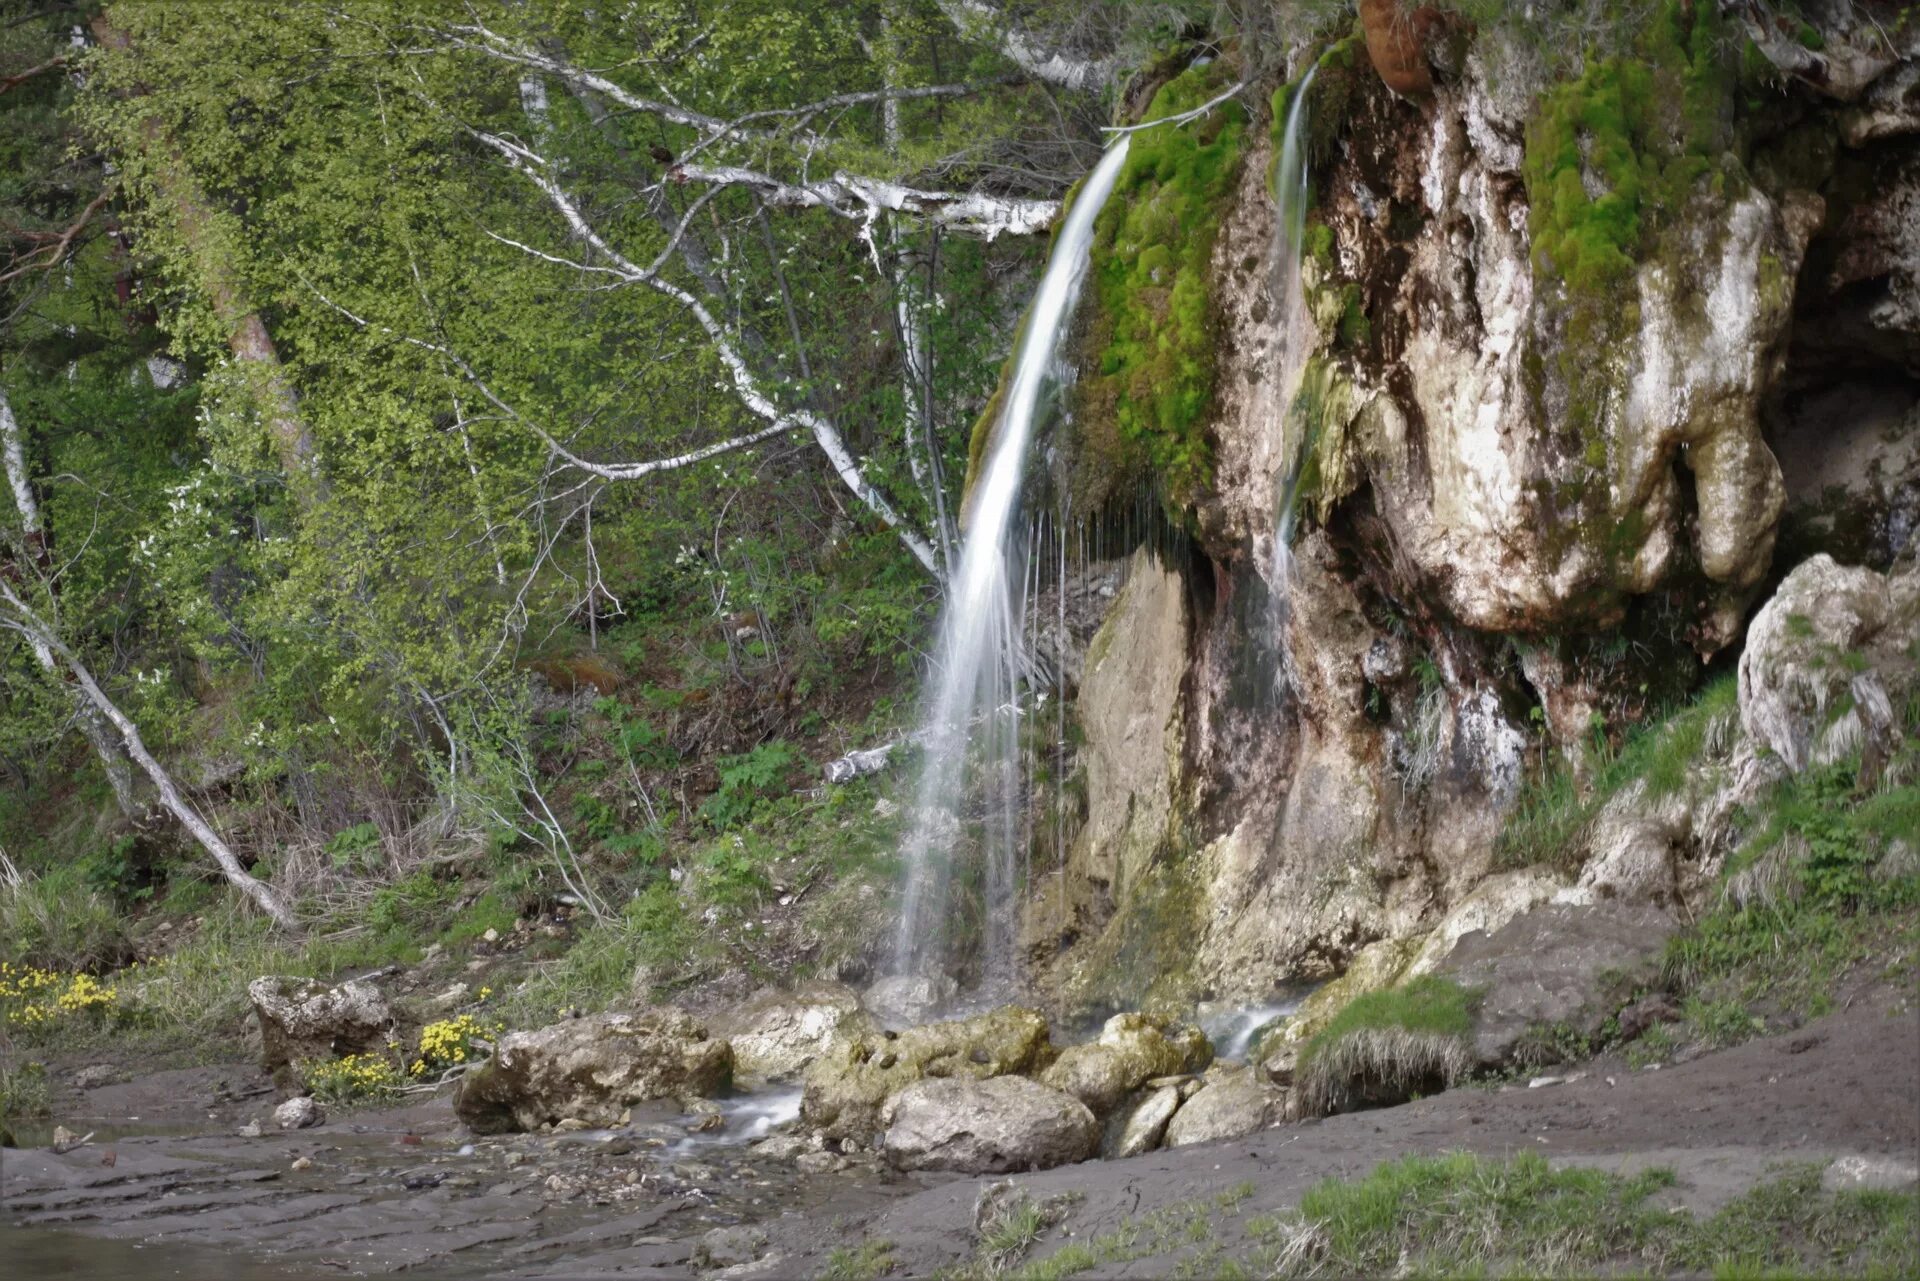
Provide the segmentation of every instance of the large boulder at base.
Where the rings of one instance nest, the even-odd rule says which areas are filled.
[[[779,1081],[795,1078],[845,1030],[851,1036],[872,1030],[862,1012],[859,995],[843,984],[821,981],[800,985],[790,991],[768,988],[711,1020],[712,1033],[732,1044],[736,1076],[764,1081]]]
[[[923,1080],[908,1086],[886,1105],[883,1150],[890,1164],[906,1170],[948,1170],[977,1174],[1038,1170],[1085,1160],[1096,1154],[1100,1126],[1086,1106],[1071,1096],[1023,1077],[1001,1076],[982,1080],[964,1079]]]
[[[1152,1078],[1202,1071],[1213,1061],[1213,1049],[1202,1031],[1192,1026],[1173,1026],[1144,1014],[1126,1012],[1109,1018],[1097,1040],[1069,1047],[1039,1078],[1042,1083],[1073,1095],[1100,1117],[1119,1107],[1133,1091]]]
[[[379,990],[365,980],[352,980],[333,986],[306,977],[264,976],[251,981],[248,991],[261,1032],[263,1067],[274,1073],[308,1060],[324,1060],[383,1049],[393,1026],[392,1012]]]
[[[454,1100],[455,1111],[476,1132],[485,1134],[534,1129],[569,1118],[594,1126],[615,1125],[631,1105],[653,1099],[712,1096],[731,1087],[733,1055],[728,1043],[710,1036],[705,1026],[677,1007],[661,1007],[634,1014],[606,1014],[561,1022],[541,1029],[504,1035],[489,1063],[463,1078]]]
[[[1822,552],[1796,567],[1751,623],[1739,666],[1739,701],[1742,726],[1750,737],[1770,748],[1795,772],[1860,751],[1883,758],[1902,732],[1899,711],[1917,680],[1912,648],[1920,638],[1920,568],[1910,561],[1890,575],[1841,565]]]
[[[894,975],[881,978],[868,987],[862,1000],[864,1007],[886,1028],[898,1030],[919,1024],[940,1012],[957,993],[957,984],[949,975]]]
[[[1464,987],[1483,989],[1476,1015],[1473,1051],[1482,1066],[1500,1066],[1534,1054],[1541,1031],[1565,1028],[1586,1038],[1597,1034],[1620,1000],[1656,977],[1661,956],[1678,923],[1670,914],[1652,905],[1607,901],[1586,905],[1546,905],[1523,914],[1492,933],[1467,933],[1437,970]]]
[[[923,1078],[983,1078],[1038,1071],[1052,1061],[1053,1053],[1046,1019],[1033,1009],[1009,1006],[968,1018],[930,1024],[897,1033],[886,1032],[840,1037],[806,1071],[801,1115],[803,1123],[830,1139],[869,1142],[882,1127],[881,1111],[888,1098]]]
[[[1169,1123],[1181,1105],[1182,1093],[1178,1087],[1169,1086],[1150,1091],[1129,1108],[1124,1115],[1108,1127],[1108,1136],[1103,1142],[1103,1155],[1115,1158],[1135,1156],[1155,1149],[1161,1144]]]
[[[1165,1146],[1170,1148],[1222,1139],[1240,1137],[1284,1122],[1288,1115],[1288,1090],[1270,1083],[1262,1072],[1248,1068],[1217,1068],[1208,1073],[1206,1083],[1175,1112],[1165,1130]]]

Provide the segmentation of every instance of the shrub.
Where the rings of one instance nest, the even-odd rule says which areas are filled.
[[[478,1056],[484,1043],[494,1042],[505,1031],[502,1024],[483,1024],[472,1013],[464,1013],[453,1018],[429,1023],[421,1031],[418,1056],[407,1070],[410,1076],[423,1076],[430,1071],[464,1064]],[[488,990],[483,988],[483,999]]]
[[[703,813],[715,828],[724,830],[745,822],[769,802],[785,793],[788,777],[800,758],[794,747],[777,740],[756,747],[748,753],[721,758],[718,762],[719,788],[703,807]]]
[[[44,1064],[32,1061],[18,1062],[9,1058],[0,1060],[0,1118],[42,1116],[50,1113],[51,1095]]]
[[[315,1097],[327,1102],[339,1104],[380,1101],[392,1096],[402,1083],[401,1075],[390,1059],[378,1053],[353,1054],[336,1060],[308,1060],[297,1065],[298,1073]]]

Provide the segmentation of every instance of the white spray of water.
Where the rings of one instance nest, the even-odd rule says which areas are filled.
[[[1284,627],[1292,568],[1290,545],[1295,525],[1297,492],[1309,442],[1303,429],[1299,439],[1289,439],[1295,428],[1294,404],[1313,339],[1311,318],[1307,310],[1302,270],[1306,208],[1308,204],[1307,99],[1318,67],[1310,69],[1292,96],[1275,169],[1276,216],[1272,292],[1280,327],[1275,384],[1283,389],[1281,430],[1283,469],[1276,478],[1277,504],[1270,583],[1275,601],[1275,629]]]
[[[981,839],[984,946],[980,978],[989,989],[1010,983],[1014,972],[1013,908],[1024,783],[1019,737],[1019,689],[1024,659],[1021,628],[1028,587],[1025,573],[1009,574],[1009,552],[1032,438],[1050,389],[1059,383],[1060,348],[1089,265],[1094,224],[1124,165],[1129,139],[1115,141],[1085,182],[1061,229],[1027,319],[1001,414],[990,439],[989,453],[970,500],[965,543],[944,613],[924,741],[925,753],[914,826],[905,848],[906,880],[893,957],[896,974],[946,965],[955,853],[963,838],[960,810],[966,796],[970,746],[984,818]]]

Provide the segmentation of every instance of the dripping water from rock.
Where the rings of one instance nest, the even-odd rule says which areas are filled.
[[[1089,264],[1094,222],[1125,165],[1129,142],[1125,135],[1111,145],[1078,194],[1056,241],[1027,320],[1005,396],[966,510],[966,541],[949,587],[921,742],[924,752],[914,820],[904,850],[905,882],[892,959],[893,976],[923,978],[966,970],[982,998],[1011,989],[1016,979],[1016,899],[1030,841],[1028,734],[1022,724],[1036,709],[1021,702],[1032,664],[1025,634],[1041,571],[1067,536],[1057,519],[1032,528],[1018,518],[1034,433],[1064,380],[1061,350]],[[953,927],[961,894],[973,898],[978,938],[957,939]],[[977,956],[955,955],[960,945],[972,945]]]
[[[1305,248],[1305,217],[1308,204],[1308,98],[1317,68],[1310,68],[1291,98],[1274,173],[1276,211],[1271,289],[1279,327],[1275,366],[1278,387],[1282,388],[1280,434],[1282,466],[1276,477],[1276,509],[1270,570],[1273,634],[1283,633],[1288,617],[1292,571],[1291,543],[1296,522],[1298,497],[1305,464],[1312,443],[1300,407],[1300,387],[1313,340],[1313,324],[1307,308],[1302,270]]]

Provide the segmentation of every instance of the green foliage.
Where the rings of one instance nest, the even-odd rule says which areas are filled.
[[[1883,966],[1893,976],[1920,974],[1920,862],[1904,855],[1920,836],[1920,782],[1910,781],[1915,748],[1908,747],[1878,787],[1862,789],[1856,777],[1857,763],[1843,760],[1778,782],[1748,816],[1749,837],[1729,860],[1723,891],[1712,910],[1669,943],[1665,964],[1668,983],[1688,996],[1685,1010],[1690,1027],[1702,1040],[1723,1045],[1768,1030],[1771,1012],[1814,1017],[1831,1009],[1844,978],[1862,965]]]
[[[17,964],[100,973],[126,962],[134,955],[123,912],[91,883],[84,866],[70,864],[24,878],[18,885],[0,886],[0,958]]]
[[[51,1111],[52,1093],[44,1064],[9,1054],[0,1058],[0,1120],[15,1117],[36,1117],[48,1115]]]
[[[1189,503],[1211,479],[1211,455],[1204,429],[1215,386],[1214,342],[1208,267],[1223,202],[1239,172],[1247,118],[1238,103],[1228,102],[1198,121],[1135,132],[1125,165],[1095,225],[1091,274],[1090,368],[1082,375],[1079,394],[1085,434],[1110,454],[1104,465],[1118,475],[1143,467],[1153,475],[1170,504]],[[1229,83],[1231,72],[1223,61],[1189,69],[1159,89],[1143,117],[1149,121],[1179,114],[1205,103]]]
[[[315,1097],[325,1102],[338,1105],[381,1102],[391,1098],[404,1082],[403,1076],[392,1060],[383,1054],[371,1053],[349,1055],[335,1060],[310,1060],[295,1065],[297,1072]]]
[[[793,772],[801,759],[789,743],[777,740],[759,745],[747,753],[722,758],[716,763],[720,784],[703,808],[704,815],[716,829],[725,830],[740,825],[788,790]]]
[[[1658,800],[1684,789],[1691,771],[1714,765],[1727,750],[1737,721],[1737,679],[1730,673],[1706,685],[1692,702],[1667,716],[1630,729],[1617,749],[1597,725],[1592,741],[1583,746],[1585,780],[1563,761],[1551,760],[1527,786],[1506,819],[1496,844],[1496,865],[1505,868],[1542,864],[1575,871],[1587,856],[1587,832],[1605,805],[1631,785],[1643,784],[1649,799]]]
[[[822,1281],[876,1281],[894,1271],[897,1262],[892,1257],[895,1247],[890,1241],[862,1241],[858,1246],[836,1247],[828,1256],[822,1276]]]
[[[1734,144],[1730,112],[1742,42],[1715,10],[1664,0],[1641,31],[1634,54],[1596,59],[1580,77],[1556,85],[1544,95],[1529,124],[1523,171],[1528,190],[1535,261],[1580,294],[1604,293],[1628,276],[1645,249],[1644,232],[1678,213],[1696,183]]]

